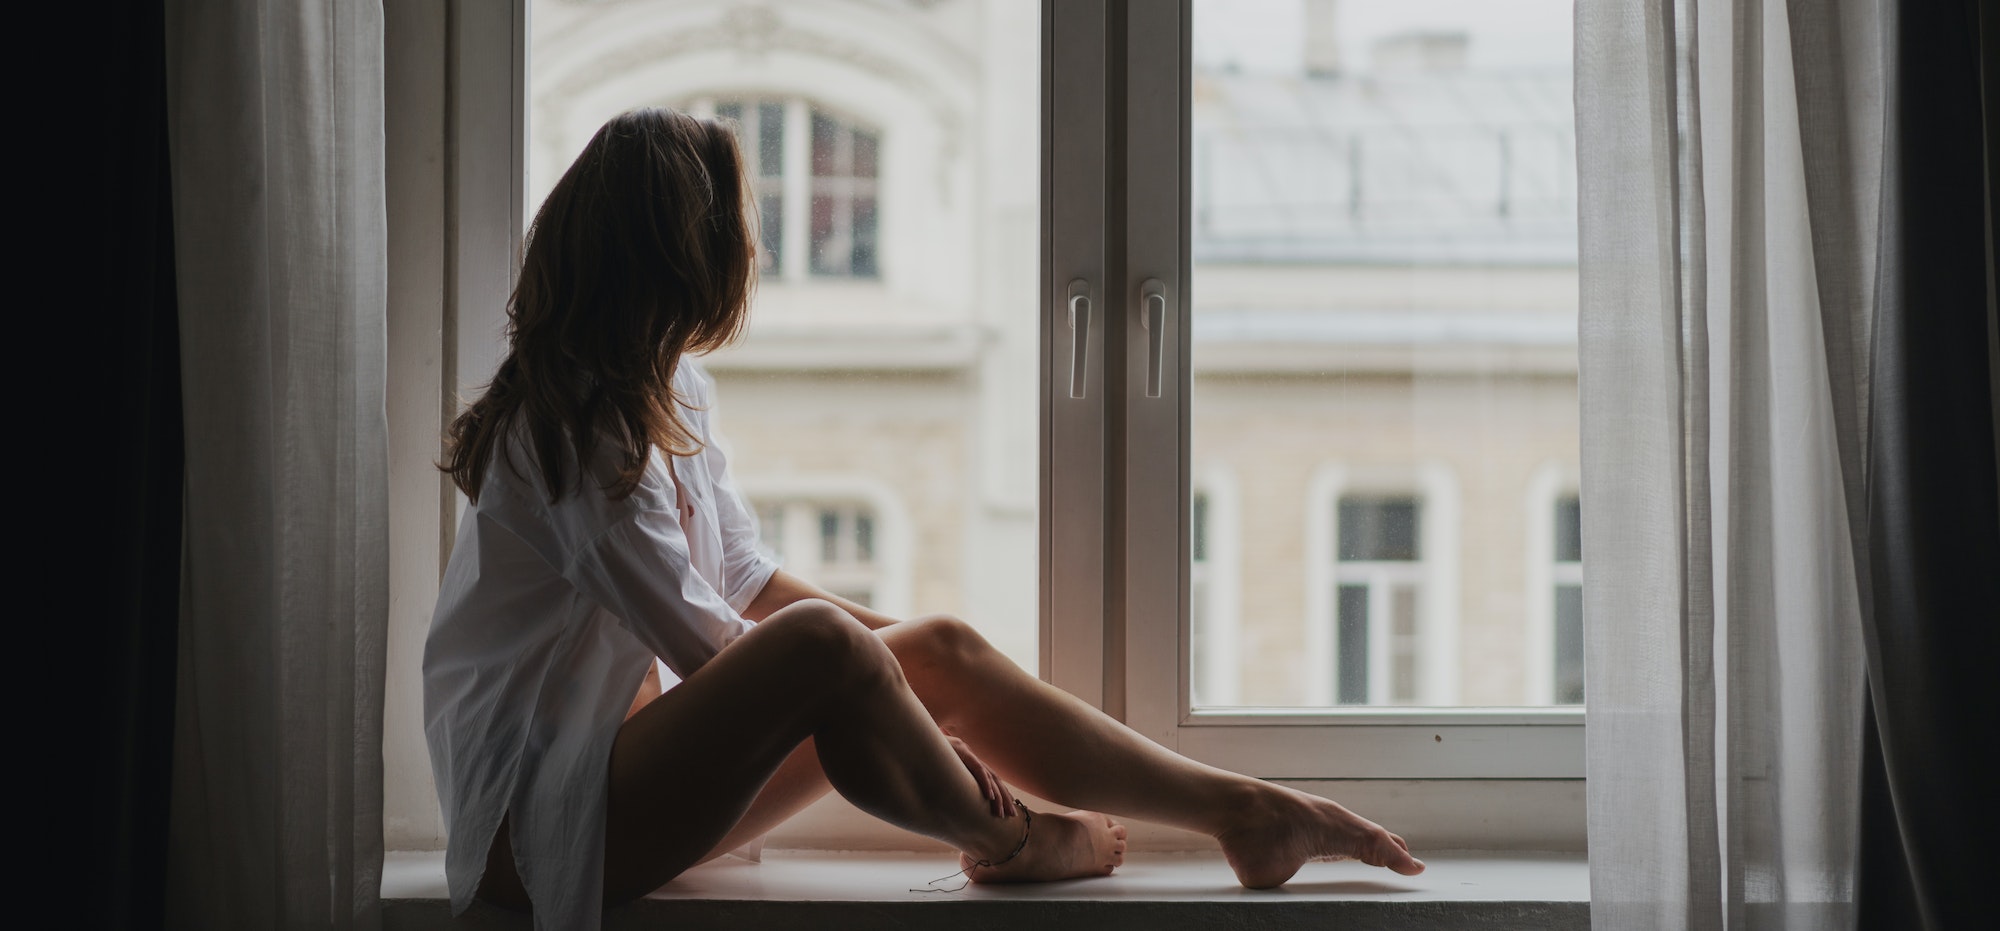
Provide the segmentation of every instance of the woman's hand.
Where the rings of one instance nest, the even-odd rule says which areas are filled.
[[[969,746],[964,741],[944,730],[947,742],[981,787],[982,794],[988,801],[993,816],[997,818],[1011,818],[1017,814],[1015,799],[1007,790],[999,776],[972,752]]]

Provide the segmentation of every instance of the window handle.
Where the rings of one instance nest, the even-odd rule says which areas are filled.
[[[1167,299],[1164,285],[1158,278],[1149,278],[1142,283],[1141,292],[1142,304],[1141,325],[1146,331],[1148,363],[1146,373],[1145,396],[1149,398],[1161,398],[1164,360]]]
[[[1088,282],[1079,278],[1070,282],[1067,290],[1068,324],[1071,335],[1071,359],[1069,397],[1080,400],[1086,396],[1087,374],[1087,350],[1091,311]]]

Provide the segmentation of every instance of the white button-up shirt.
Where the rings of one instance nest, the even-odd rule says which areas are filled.
[[[551,504],[536,459],[518,429],[508,446],[512,463],[490,462],[479,500],[464,512],[441,588],[423,660],[426,733],[449,839],[446,863],[454,915],[469,907],[481,880],[489,847],[503,817],[508,815],[515,863],[534,907],[536,928],[586,928],[599,926],[609,755],[617,730],[654,657],[684,679],[751,626],[740,615],[778,567],[757,549],[756,522],[735,491],[710,426],[714,382],[690,359],[683,358],[673,379],[685,421],[704,446],[692,457],[666,457],[654,450],[637,490],[619,501],[603,493],[614,471],[601,455],[570,490]]]

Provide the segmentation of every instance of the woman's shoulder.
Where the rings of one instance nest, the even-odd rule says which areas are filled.
[[[617,461],[619,446],[608,437],[601,437],[585,467],[579,470],[575,447],[565,429],[551,451],[558,457],[563,490],[551,495],[550,483],[531,428],[520,422],[510,424],[502,442],[496,445],[479,504],[486,505],[488,497],[493,495],[492,506],[546,515],[587,513],[605,520],[615,520],[638,510],[668,506],[670,482],[656,453],[650,453],[637,487],[628,496],[613,498],[608,491],[618,483],[620,465]]]

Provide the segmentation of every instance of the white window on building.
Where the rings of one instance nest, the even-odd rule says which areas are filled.
[[[710,108],[716,117],[735,122],[755,196],[760,226],[760,266],[766,276],[780,281],[813,278],[878,279],[878,186],[880,139],[877,132],[801,98],[744,97],[696,101],[695,112]]]
[[[1339,498],[1335,520],[1336,529],[1334,683],[1337,704],[1415,704],[1424,693],[1423,623],[1425,576],[1421,528],[1423,501],[1415,496],[1358,495]]]
[[[806,499],[752,500],[759,523],[760,545],[791,572],[836,595],[869,607],[879,606],[882,574],[877,555],[877,516],[872,505],[853,501]]]
[[[1580,517],[1580,498],[1573,493],[1559,498],[1554,505],[1554,540],[1551,571],[1553,616],[1551,669],[1553,702],[1557,704],[1581,704],[1584,699],[1584,634]]]

